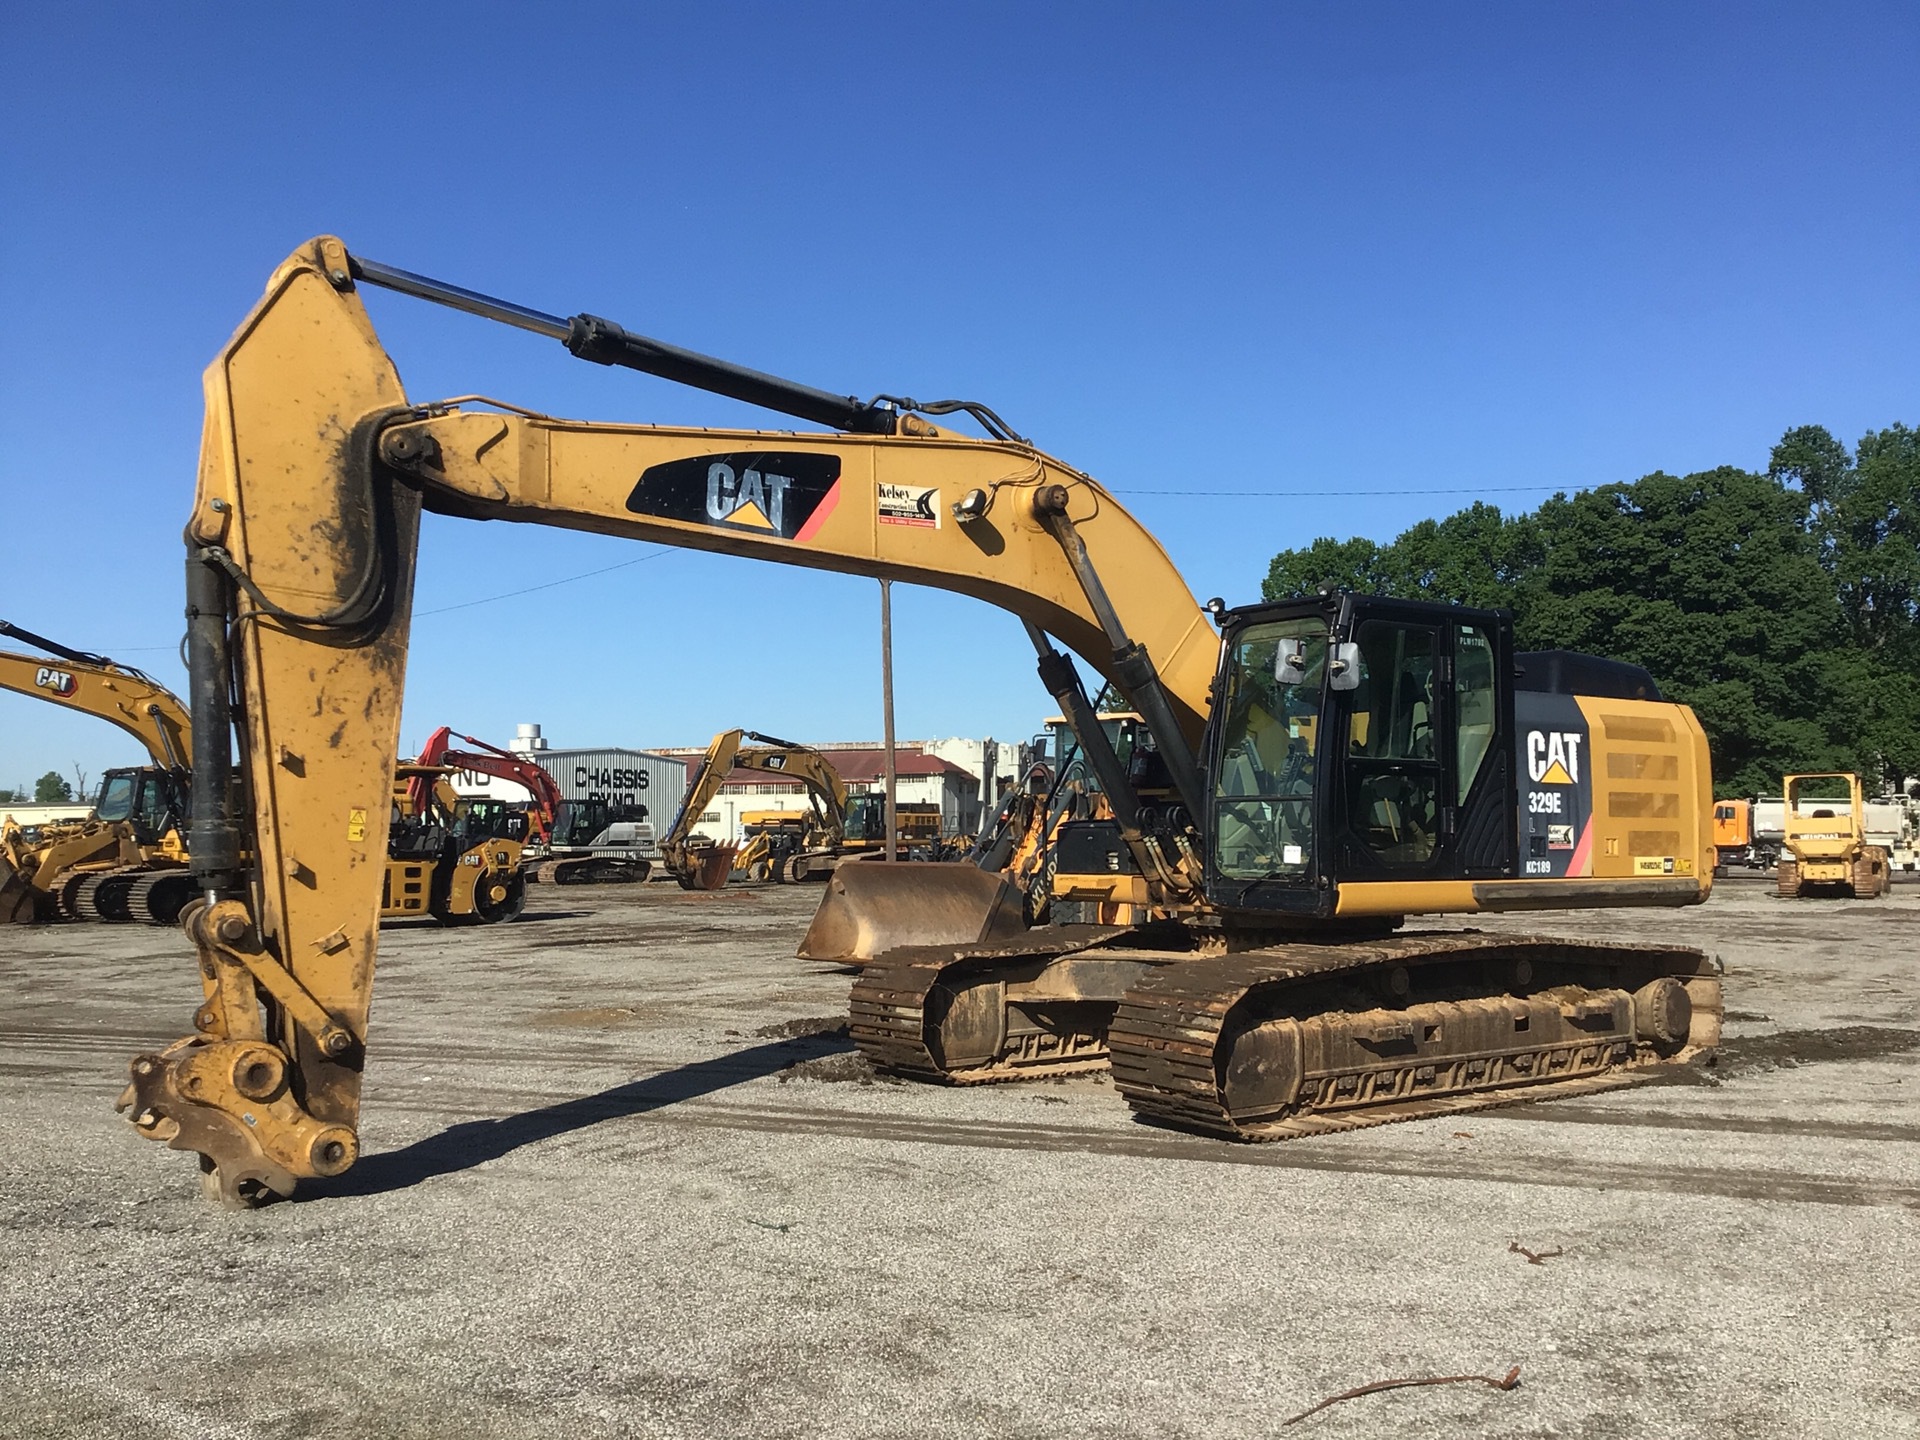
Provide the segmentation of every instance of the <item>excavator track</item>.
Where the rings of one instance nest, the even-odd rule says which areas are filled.
[[[944,947],[904,947],[865,967],[853,984],[849,1004],[849,1033],[859,1050],[878,1070],[950,1086],[1033,1080],[1103,1070],[1108,1066],[1104,1007],[1077,1002],[1048,1005],[1011,1005],[994,989],[1008,972],[1030,971],[1089,948],[1114,932],[1105,931],[1081,944],[1056,942],[1044,949],[1021,945],[960,950]],[[1020,1018],[1009,1024],[1009,1013],[1017,1010]]]
[[[1698,950],[1452,933],[1396,937],[1362,945],[1290,945],[1162,967],[1147,975],[1120,1003],[1109,1034],[1115,1083],[1141,1118],[1182,1129],[1244,1141],[1276,1141],[1588,1093],[1649,1079],[1654,1071],[1706,1057],[1718,1042],[1721,1002],[1717,963]]]
[[[58,909],[65,919],[95,923],[121,923],[133,918],[126,908],[126,895],[135,878],[143,872],[141,866],[122,866],[102,871],[85,872],[69,877],[59,885]]]
[[[138,874],[127,889],[121,901],[131,920],[154,925],[171,926],[178,924],[180,914],[195,897],[196,889],[193,874],[187,869],[158,869]]]
[[[533,883],[566,885],[639,883],[646,880],[651,868],[649,861],[611,856],[594,856],[588,855],[546,860],[531,868],[527,877]]]
[[[935,1083],[965,1085],[1039,1079],[1111,1068],[1117,1086],[1143,1120],[1240,1141],[1275,1141],[1589,1093],[1648,1080],[1660,1070],[1705,1058],[1718,1043],[1721,1002],[1718,964],[1699,950],[1447,931],[1345,943],[1291,943],[1217,957],[1127,947],[1127,932],[1104,928],[1075,943],[1057,935],[996,946],[902,948],[869,963],[852,987],[849,1030],[860,1051],[879,1070]]]

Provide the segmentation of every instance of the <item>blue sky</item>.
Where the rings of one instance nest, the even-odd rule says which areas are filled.
[[[140,664],[179,689],[180,542],[201,424],[200,373],[287,251],[313,234],[335,232],[362,254],[564,314],[589,309],[643,332],[837,391],[983,399],[1049,450],[1112,485],[1166,544],[1198,595],[1251,600],[1273,552],[1324,535],[1387,535],[1480,497],[1521,509],[1562,488],[1730,463],[1758,467],[1783,429],[1821,422],[1843,437],[1920,416],[1920,105],[1914,97],[1920,14],[1913,6],[743,5],[11,6],[0,56],[0,439],[0,617]],[[879,733],[874,584],[555,530],[428,518],[403,744],[442,722],[488,737],[538,719],[556,744],[693,744],[734,723],[811,740]],[[401,298],[373,295],[373,316],[415,399],[478,391],[581,418],[723,425],[776,424],[763,411],[570,359],[559,345]],[[974,601],[895,587],[900,733],[1024,736],[1048,710],[1016,622]],[[0,694],[0,782],[139,761],[138,749],[106,727]],[[496,603],[469,603],[619,564],[623,568]]]

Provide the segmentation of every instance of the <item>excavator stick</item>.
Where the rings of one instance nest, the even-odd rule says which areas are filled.
[[[968,946],[1012,938],[1024,933],[1023,896],[1000,875],[964,862],[888,862],[863,860],[838,865],[799,949],[799,958],[861,965],[889,951],[908,946]]]
[[[381,906],[420,509],[419,491],[392,477],[375,455],[379,420],[405,404],[398,377],[359,305],[342,303],[348,259],[336,240],[307,246],[275,272],[266,295],[207,372],[208,425],[188,539],[187,579],[194,788],[189,849],[200,898],[181,918],[199,958],[204,999],[193,1015],[194,1033],[164,1051],[136,1057],[123,1107],[143,1134],[200,1155],[207,1189],[229,1203],[246,1204],[350,1167],[356,1154],[359,1096]],[[238,694],[245,795],[234,797],[230,695]]]

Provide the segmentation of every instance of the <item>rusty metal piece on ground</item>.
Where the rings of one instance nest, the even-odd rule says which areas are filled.
[[[1509,1253],[1515,1253],[1524,1256],[1530,1265],[1543,1265],[1546,1260],[1564,1255],[1564,1247],[1537,1252],[1533,1251],[1514,1242],[1510,1242]]]
[[[1470,1375],[1402,1378],[1371,1383],[1329,1397],[1282,1422],[1283,1426],[1290,1426],[1340,1402],[1394,1389],[1467,1383],[1481,1383],[1502,1391],[1511,1391],[1519,1386],[1520,1366],[1514,1366],[1504,1376]]]
[[[837,866],[797,953],[801,959],[841,962],[868,962],[891,950],[914,946],[974,946],[1024,934],[1023,896],[1000,875],[964,862],[896,863],[865,861]]]

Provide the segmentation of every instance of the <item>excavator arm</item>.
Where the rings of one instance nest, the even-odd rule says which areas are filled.
[[[1053,635],[1126,691],[1153,727],[1189,809],[1198,809],[1197,744],[1219,647],[1210,623],[1161,547],[1098,483],[1007,433],[988,410],[972,408],[1001,438],[974,440],[921,420],[911,402],[863,405],[649,342],[587,315],[565,321],[352,258],[338,239],[319,238],[277,268],[263,297],[209,368],[199,481],[187,530],[188,653],[192,677],[194,806],[190,848],[203,899],[182,920],[199,954],[204,994],[192,1034],[162,1053],[137,1057],[124,1107],[148,1135],[201,1156],[208,1191],[238,1204],[353,1164],[421,511],[553,525],[959,591],[1020,615],[1039,651],[1043,680],[1073,715],[1091,710]],[[835,434],[715,430],[567,421],[475,399],[424,405],[410,402],[360,300],[370,281],[561,337],[582,358],[644,369],[847,428]],[[245,804],[227,798],[237,770]]]
[[[415,763],[422,766],[448,766],[474,774],[484,774],[521,784],[532,796],[528,841],[540,843],[549,842],[563,797],[558,785],[542,766],[468,734],[456,737],[477,748],[471,751],[455,749],[451,743],[456,736],[444,725],[430,735]],[[426,798],[418,786],[409,786],[409,803],[413,813],[423,813]]]
[[[735,769],[751,769],[792,779],[802,784],[819,807],[834,844],[844,838],[848,797],[844,782],[824,755],[808,747],[756,732],[747,732],[748,737],[761,743],[757,746],[742,746],[732,762]]]
[[[732,729],[715,735],[703,757],[700,768],[692,778],[673,819],[659,845],[670,866],[679,869],[683,862],[687,844],[707,806],[717,794],[731,772],[745,736],[744,730]]]
[[[181,701],[148,675],[103,657],[67,647],[0,619],[0,636],[14,637],[45,655],[36,656],[0,651],[0,688],[92,715],[114,725],[140,741],[155,765],[176,769],[186,768],[191,751],[191,718]]]

